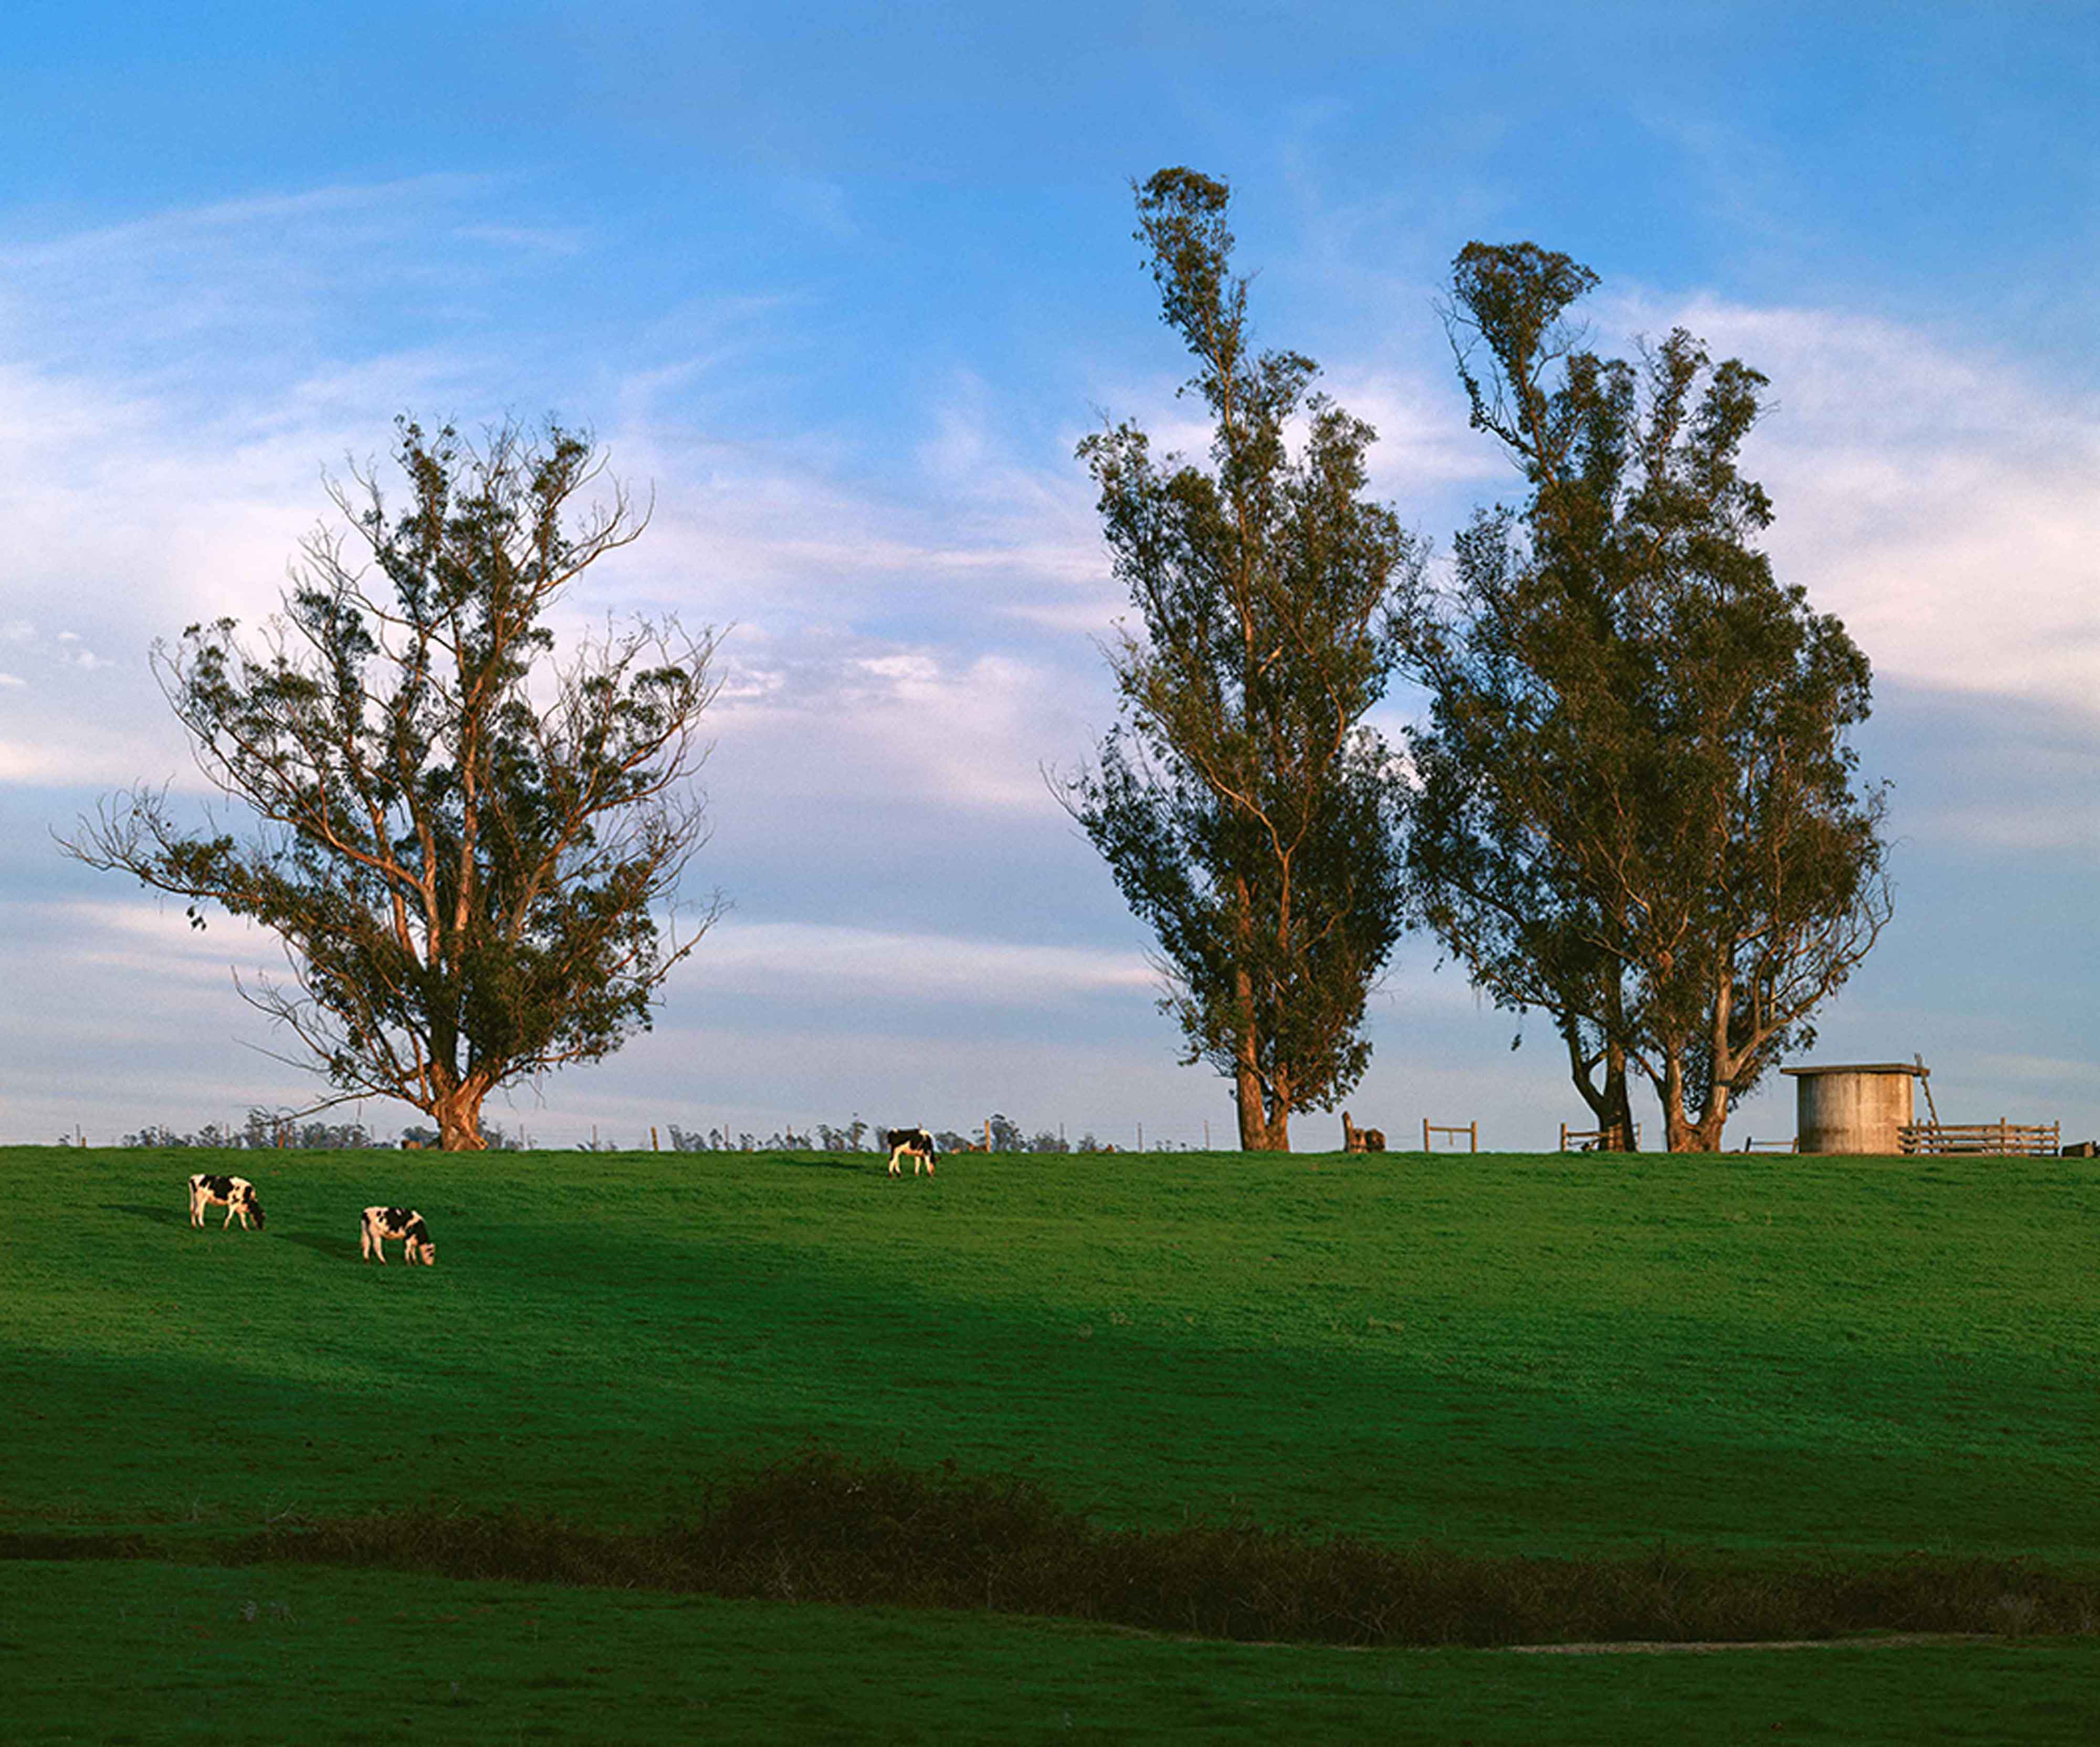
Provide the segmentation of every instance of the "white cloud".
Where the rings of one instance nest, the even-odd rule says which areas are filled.
[[[887,994],[896,1000],[953,999],[995,1007],[1028,1005],[1047,998],[1110,990],[1147,990],[1158,986],[1158,976],[1142,954],[799,923],[741,923],[732,918],[716,924],[700,951],[697,979],[712,993],[779,995]]]
[[[1091,702],[1106,712],[1105,689],[1079,692],[1049,664],[1005,654],[968,655],[932,645],[867,646],[867,640],[839,635],[770,638],[755,632],[734,644],[730,682],[718,702],[712,728],[729,749],[721,783],[763,783],[770,792],[818,805],[827,799],[880,800],[895,807],[900,832],[935,828],[944,810],[959,807],[1054,814],[1055,806],[1039,770],[1043,759],[1066,748],[1076,754],[1090,743],[1083,708]]]
[[[255,923],[212,911],[205,929],[193,927],[179,898],[108,900],[71,899],[9,903],[6,910],[38,938],[68,942],[68,958],[153,977],[227,982],[229,966],[283,968],[283,952],[278,937]]]
[[[1508,494],[1516,475],[1493,446],[1469,427],[1463,403],[1444,379],[1388,368],[1359,373],[1343,372],[1323,385],[1343,408],[1374,426],[1379,438],[1369,459],[1373,491],[1394,502],[1406,521],[1412,505],[1433,492],[1441,496],[1451,487],[1465,485],[1484,495]]]
[[[2072,393],[2032,380],[2010,363],[1875,317],[1813,310],[1755,310],[1706,299],[1676,310],[1633,305],[1623,325],[1655,333],[1679,323],[1707,340],[1715,357],[1737,355],[1771,377],[1776,405],[1746,448],[1747,466],[1772,492],[1777,515],[1767,542],[1782,577],[1806,584],[1816,606],[1838,614],[1882,675],[1944,689],[2015,697],[2089,712],[2100,708],[2093,677],[2100,660],[2100,409]]]

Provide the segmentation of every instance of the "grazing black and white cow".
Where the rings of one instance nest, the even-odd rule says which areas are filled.
[[[885,1144],[889,1147],[889,1175],[901,1175],[900,1158],[911,1156],[915,1178],[922,1163],[929,1176],[933,1176],[937,1154],[933,1138],[922,1127],[885,1131]]]
[[[364,1209],[360,1220],[360,1251],[367,1261],[376,1256],[382,1265],[386,1264],[383,1246],[386,1240],[399,1239],[404,1242],[404,1261],[412,1265],[419,1260],[426,1265],[435,1265],[435,1248],[421,1215],[412,1209],[374,1206]]]
[[[253,1184],[240,1176],[200,1173],[189,1177],[190,1221],[194,1228],[202,1228],[205,1207],[213,1205],[224,1205],[229,1209],[222,1229],[230,1225],[237,1215],[245,1229],[249,1227],[251,1214],[254,1230],[264,1229],[264,1213]]]

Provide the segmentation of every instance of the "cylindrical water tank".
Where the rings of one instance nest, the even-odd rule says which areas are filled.
[[[1902,1151],[1899,1130],[1913,1121],[1913,1082],[1929,1070],[1910,1062],[1784,1067],[1782,1074],[1797,1078],[1797,1152],[1806,1154],[1895,1155]]]

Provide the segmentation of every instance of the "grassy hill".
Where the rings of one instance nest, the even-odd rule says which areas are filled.
[[[0,1529],[222,1538],[276,1520],[435,1501],[553,1511],[583,1524],[642,1525],[690,1510],[711,1483],[807,1446],[972,1473],[1019,1473],[1105,1526],[1174,1524],[1190,1515],[1485,1552],[1582,1555],[1688,1544],[1725,1558],[1809,1552],[1838,1562],[1907,1554],[2028,1555],[2062,1569],[2100,1569],[2100,1348],[2093,1259],[2100,1177],[2088,1162],[1525,1157],[956,1156],[934,1180],[889,1180],[867,1156],[245,1154],[23,1149],[0,1152],[14,1218],[0,1255],[0,1400],[15,1406],[0,1455]],[[377,1200],[420,1207],[440,1246],[435,1270],[360,1265],[357,1210]],[[237,1168],[258,1182],[269,1220],[262,1234],[188,1228],[183,1179],[196,1168]]]
[[[1167,1522],[1190,1511],[1481,1549],[1574,1552],[1667,1539],[1730,1546],[2100,1555],[2100,1346],[2093,1268],[2100,1176],[2084,1161],[1920,1162],[1652,1158],[1621,1162],[1528,1158],[955,1157],[935,1180],[887,1180],[877,1160],[749,1155],[241,1155],[269,1213],[262,1234],[187,1226],[187,1154],[20,1150],[0,1154],[15,1217],[0,1264],[0,1396],[27,1406],[11,1440],[0,1505],[18,1521],[249,1524],[267,1511],[336,1511],[429,1496],[549,1508],[598,1523],[651,1519],[699,1480],[818,1441],[843,1451],[1030,1474],[1066,1503],[1114,1523]],[[360,1265],[357,1210],[380,1199],[420,1207],[440,1242],[435,1270]]]

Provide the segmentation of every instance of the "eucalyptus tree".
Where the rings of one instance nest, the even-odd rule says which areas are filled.
[[[1813,1041],[1813,1014],[1860,964],[1890,915],[1882,787],[1860,784],[1850,732],[1870,709],[1870,666],[1838,619],[1812,610],[1802,588],[1778,582],[1758,540],[1774,514],[1767,493],[1740,470],[1740,448],[1764,406],[1767,379],[1735,359],[1714,364],[1702,344],[1681,329],[1630,361],[1586,351],[1566,313],[1597,281],[1587,267],[1535,246],[1471,244],[1457,258],[1449,323],[1475,426],[1500,442],[1528,488],[1520,505],[1481,512],[1458,542],[1449,611],[1424,619],[1414,653],[1432,699],[1429,729],[1414,748],[1423,788],[1408,856],[1425,919],[1485,990],[1505,1008],[1544,1010],[1564,1038],[1575,1083],[1604,1127],[1630,1145],[1628,1069],[1654,1086],[1670,1149],[1717,1149],[1729,1110],[1788,1049]]]
[[[1398,826],[1408,792],[1392,752],[1365,721],[1395,673],[1419,563],[1414,544],[1389,508],[1366,499],[1365,457],[1374,430],[1312,389],[1317,368],[1299,353],[1252,349],[1244,280],[1233,275],[1226,184],[1183,167],[1161,170],[1136,190],[1139,229],[1167,322],[1197,360],[1191,383],[1212,424],[1208,465],[1154,452],[1145,430],[1127,421],[1087,438],[1079,451],[1096,482],[1106,540],[1139,622],[1119,624],[1105,648],[1123,710],[1092,766],[1060,781],[1061,797],[1102,855],[1132,909],[1153,928],[1189,1061],[1208,1061],[1233,1083],[1243,1149],[1288,1149],[1290,1114],[1331,1105],[1361,1078],[1371,1048],[1361,1033],[1366,999],[1401,930],[1405,909]]]
[[[649,1020],[652,997],[717,913],[712,899],[681,928],[674,900],[682,872],[707,834],[703,803],[693,784],[716,639],[664,620],[582,635],[559,650],[549,615],[589,567],[638,536],[647,520],[588,439],[553,424],[535,431],[507,423],[477,443],[402,419],[396,427],[406,496],[397,511],[369,466],[327,487],[340,524],[325,523],[304,541],[280,612],[247,641],[231,619],[191,626],[175,646],[155,645],[155,671],[206,779],[254,817],[250,834],[186,827],[165,789],[136,788],[107,801],[65,847],[80,859],[192,901],[254,920],[280,937],[293,982],[236,986],[299,1046],[291,1060],[317,1071],[342,1099],[392,1096],[429,1114],[448,1149],[479,1149],[483,1101],[505,1083],[606,1055]]]

